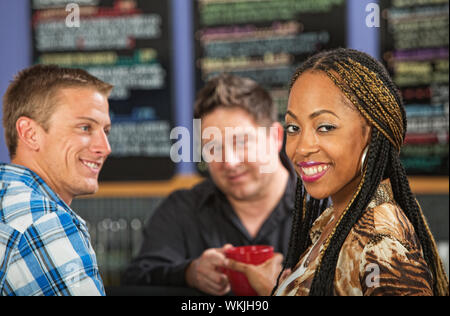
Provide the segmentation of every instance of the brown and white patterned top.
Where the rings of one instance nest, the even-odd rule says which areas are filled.
[[[413,227],[401,209],[394,201],[390,183],[387,179],[381,183],[362,218],[357,222],[348,235],[341,249],[337,264],[334,283],[334,295],[432,295],[432,277],[429,269],[424,259],[420,244]],[[310,233],[312,244],[303,255],[291,274],[278,288],[276,295],[308,295],[319,261],[319,255],[324,242],[335,224],[333,208],[331,207],[324,211],[314,223]]]

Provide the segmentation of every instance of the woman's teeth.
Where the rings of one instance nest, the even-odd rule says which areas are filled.
[[[328,169],[329,167],[329,165],[318,165],[320,166],[310,167],[308,168],[302,167],[302,170],[304,174],[310,176],[314,175],[318,173],[320,173]]]

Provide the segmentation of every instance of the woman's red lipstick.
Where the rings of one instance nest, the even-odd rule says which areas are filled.
[[[308,162],[301,162],[297,164],[300,168],[300,174],[303,181],[309,183],[314,182],[321,178],[328,170],[329,168],[329,164],[321,162],[315,162],[312,161]]]

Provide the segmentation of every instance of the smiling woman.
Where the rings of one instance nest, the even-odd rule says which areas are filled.
[[[419,205],[412,193],[398,155],[406,133],[406,119],[401,97],[382,65],[366,54],[350,49],[339,49],[317,54],[304,63],[293,77],[286,119],[287,142],[286,151],[302,180],[298,183],[296,200],[297,210],[292,232],[290,251],[287,262],[295,270],[275,292],[279,295],[448,295],[448,282],[432,236]],[[329,197],[332,202],[332,206],[323,211],[324,200]]]
[[[382,65],[367,54],[351,49],[338,49],[317,54],[308,59],[297,71],[293,77],[286,116],[286,151],[300,177],[297,186],[293,224],[288,254],[283,270],[293,269],[288,278],[282,270],[272,293],[279,295],[448,295],[448,281],[432,235],[419,204],[412,193],[405,171],[400,161],[399,155],[406,131],[406,117],[401,98],[391,79]],[[254,278],[257,268],[243,268],[230,261],[229,268],[238,268],[257,284],[251,284],[254,288],[263,283],[260,277]],[[328,199],[333,203],[327,208]]]
[[[342,93],[325,73],[312,71],[304,74],[295,82],[290,95],[288,111],[286,117],[286,130],[287,134],[286,151],[303,181],[306,189],[310,195],[317,199],[324,199],[331,196],[336,211],[343,210],[350,200],[352,195],[361,179],[360,166],[359,162],[363,152],[369,141],[370,131],[366,122],[357,111],[343,104],[340,97]],[[323,91],[327,91],[326,95]]]

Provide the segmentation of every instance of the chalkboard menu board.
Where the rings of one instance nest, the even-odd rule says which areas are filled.
[[[33,62],[43,64],[55,64],[66,67],[82,68],[103,80],[115,86],[109,100],[112,129],[109,137],[112,153],[105,164],[100,177],[100,181],[151,180],[167,179],[173,176],[175,167],[170,158],[170,131],[173,126],[172,109],[171,59],[169,24],[170,1],[124,0],[31,0],[33,28]]]
[[[290,80],[296,69],[306,58],[319,50],[346,46],[346,7],[345,0],[238,0],[196,0],[195,4],[196,12],[195,26],[197,81],[197,88],[201,87],[206,80],[222,72],[228,72],[253,79],[269,89],[274,100],[279,108],[280,118],[285,116],[288,94],[287,90]]]
[[[448,175],[449,171],[449,6],[449,0],[382,0],[380,3],[382,14],[381,55],[396,84],[401,91],[406,107],[408,122],[407,135],[401,157],[403,163],[409,175]]]
[[[259,83],[269,91],[278,109],[280,121],[284,121],[284,116],[287,108],[289,83],[297,67],[309,56],[321,50],[346,46],[346,0],[341,0],[195,0],[196,75],[197,91],[209,79],[221,73],[226,72],[245,77],[251,78]],[[201,173],[206,171],[205,163],[199,163],[198,168]]]

